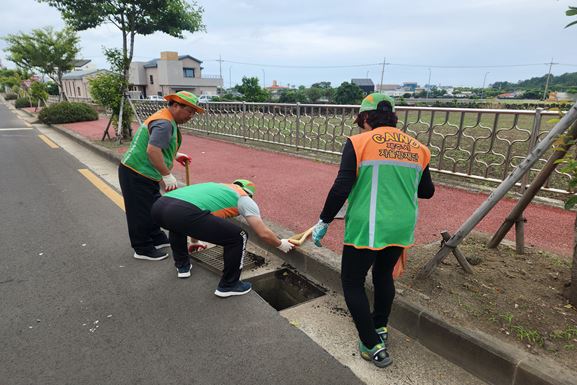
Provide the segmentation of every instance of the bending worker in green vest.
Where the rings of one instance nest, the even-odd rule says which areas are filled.
[[[386,95],[373,92],[363,100],[356,121],[362,133],[349,137],[344,147],[338,175],[328,195],[318,223],[313,230],[312,239],[320,247],[320,241],[326,233],[328,227],[348,197],[348,207],[345,219],[345,232],[342,256],[341,279],[345,300],[358,332],[361,357],[372,362],[379,367],[385,367],[393,363],[387,351],[388,343],[387,323],[395,293],[393,276],[403,264],[406,249],[414,244],[414,231],[417,219],[418,203],[417,198],[430,199],[434,193],[434,187],[429,170],[430,152],[423,144],[396,128],[397,117],[394,111],[394,100]],[[372,315],[364,286],[367,273],[371,266],[374,289],[374,310]]]
[[[187,236],[223,246],[224,252],[223,256],[224,262],[223,273],[215,293],[219,298],[247,294],[251,289],[251,283],[240,281],[248,235],[241,227],[226,219],[240,215],[244,217],[251,228],[264,241],[286,253],[295,246],[286,239],[279,239],[261,219],[259,207],[252,198],[255,192],[255,185],[248,180],[238,179],[231,184],[213,183],[204,183],[187,186],[167,193],[157,200],[152,209],[152,216],[158,224],[169,231],[169,236],[178,278],[188,278],[191,274],[191,267],[187,244]]]
[[[198,99],[193,93],[182,91],[164,97],[168,102],[168,107],[158,111],[145,120],[141,127],[137,131],[119,166],[119,179],[124,201],[129,235],[135,258],[146,260],[161,260],[167,258],[168,254],[164,249],[169,246],[168,237],[153,220],[150,214],[151,207],[160,196],[160,186],[161,182],[166,192],[177,188],[177,181],[171,172],[174,160],[183,164],[191,159],[188,155],[177,152],[181,145],[182,140],[180,131],[177,125],[189,121],[195,113],[201,113],[205,110],[198,106]]]

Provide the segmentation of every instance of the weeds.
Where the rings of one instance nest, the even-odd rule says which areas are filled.
[[[514,333],[517,338],[520,342],[526,342],[530,344],[535,345],[543,346],[544,342],[544,337],[539,331],[535,330],[528,329],[520,325],[513,324],[513,315],[509,313],[498,315],[501,321],[504,328],[508,329],[508,331]],[[491,321],[496,321],[497,319],[495,317],[491,317]]]
[[[568,340],[567,341],[577,338],[577,327],[575,326],[571,326],[564,329],[566,330],[560,331],[558,330],[553,332],[550,336],[554,339]]]

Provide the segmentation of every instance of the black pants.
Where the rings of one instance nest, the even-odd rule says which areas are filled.
[[[153,220],[151,216],[151,209],[154,202],[161,196],[159,183],[147,178],[120,164],[118,171],[120,185],[124,200],[129,235],[132,248],[138,253],[146,253],[154,248],[155,245],[164,244],[168,242],[167,236]]]
[[[228,220],[213,215],[207,210],[201,210],[197,206],[181,200],[168,197],[160,197],[152,207],[152,218],[169,232],[169,238],[176,267],[186,266],[190,263],[188,251],[187,236],[222,246],[224,250],[223,258],[224,262],[223,274],[220,281],[219,286],[225,288],[234,286],[239,280],[243,265],[248,234],[241,228]]]
[[[351,246],[344,246],[342,258],[341,279],[345,300],[358,332],[360,339],[366,347],[371,348],[380,343],[380,339],[375,329],[387,325],[395,293],[395,288],[392,273],[395,265],[404,249],[400,247],[391,247],[381,250],[357,249]],[[374,309],[372,315],[365,289],[365,281],[368,271],[371,266],[374,289]]]

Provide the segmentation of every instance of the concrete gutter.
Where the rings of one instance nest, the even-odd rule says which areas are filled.
[[[482,332],[450,325],[439,316],[397,295],[390,320],[391,326],[419,342],[424,346],[490,384],[497,385],[577,385],[577,373],[566,369],[549,359],[532,355]],[[342,294],[340,278],[340,256],[328,249],[316,247],[309,242],[286,254],[262,242],[243,220],[236,221],[248,232],[250,241],[284,260],[298,271],[326,288]],[[98,153],[113,162],[118,163],[122,156],[108,148],[99,145],[66,128],[54,125],[53,128],[66,135],[87,148]],[[293,233],[282,227],[264,220],[268,226],[281,237],[291,237]],[[28,111],[22,110],[33,117]],[[368,287],[369,293],[373,289]]]

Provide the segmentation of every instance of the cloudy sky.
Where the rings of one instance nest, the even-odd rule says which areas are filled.
[[[188,34],[181,40],[160,33],[136,37],[134,61],[145,61],[159,57],[160,51],[176,51],[180,54],[188,54],[203,61],[204,74],[216,75],[221,73],[226,87],[240,82],[243,76],[255,76],[268,85],[274,80],[283,85],[308,85],[320,81],[330,81],[334,87],[353,78],[369,78],[380,84],[383,61],[386,57],[383,83],[415,82],[442,85],[463,85],[479,87],[498,81],[516,81],[546,74],[553,60],[552,73],[558,75],[568,72],[577,72],[577,26],[563,29],[572,19],[564,15],[569,5],[575,6],[575,0],[364,0],[360,2],[336,0],[199,0],[198,4],[203,7],[206,32]],[[45,4],[30,0],[2,0],[0,15],[0,36],[50,26],[60,29],[64,25],[57,11]],[[121,47],[121,35],[112,25],[105,25],[95,29],[81,32],[81,56],[92,61],[99,68],[108,68],[101,47]],[[12,67],[4,52],[0,51],[2,64]],[[7,45],[0,39],[0,50]]]

